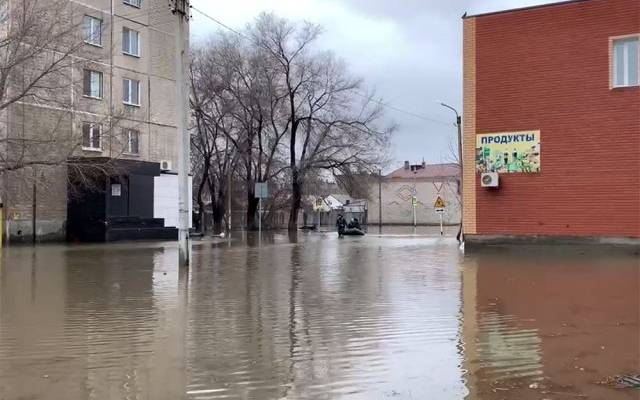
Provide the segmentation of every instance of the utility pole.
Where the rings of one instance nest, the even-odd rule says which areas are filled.
[[[189,266],[190,258],[189,229],[189,200],[190,195],[189,184],[190,140],[187,125],[187,112],[188,108],[185,75],[185,58],[187,51],[185,32],[190,17],[188,0],[170,0],[172,13],[177,17],[177,29],[175,41],[176,51],[176,105],[178,121],[177,121],[179,140],[179,161],[178,165],[179,197],[179,266]]]
[[[462,184],[464,176],[463,173],[463,156],[462,139],[461,122],[461,118],[456,109],[444,103],[439,103],[444,107],[448,108],[454,112],[456,116],[456,121],[458,140],[458,159],[460,175],[460,185]],[[457,237],[458,241],[462,243],[464,240],[463,222],[464,216],[463,212],[464,208],[463,197],[463,191],[459,185],[460,191],[459,195],[460,199],[460,209],[461,217],[459,231]]]
[[[379,224],[378,222],[379,228],[379,233],[382,233],[382,187],[381,189],[382,181],[382,172],[380,168],[378,171],[378,190],[379,210]]]
[[[231,165],[229,165],[228,168],[227,186],[228,214],[228,233],[230,237],[232,226],[232,198],[231,200],[232,192],[231,193],[232,176]]]
[[[32,243],[34,246],[37,242],[37,177],[36,168],[34,165],[33,170],[33,176],[32,199]]]

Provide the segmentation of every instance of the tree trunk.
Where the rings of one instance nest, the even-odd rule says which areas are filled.
[[[302,202],[302,183],[299,178],[298,171],[294,169],[292,180],[292,195],[291,200],[290,215],[288,224],[288,228],[289,232],[298,230],[298,215],[301,208]]]
[[[213,211],[213,217],[214,231],[217,235],[224,231],[224,217],[226,212],[226,208],[227,200],[225,188],[219,185],[217,196],[216,195],[217,200],[215,209]]]
[[[248,194],[247,203],[247,216],[246,214],[247,222],[247,230],[257,230],[258,226],[256,221],[256,217],[258,209],[259,200],[255,198],[254,190],[251,190],[251,193]]]
[[[248,142],[248,149],[245,162],[246,174],[245,180],[246,184],[246,201],[247,205],[246,212],[246,229],[251,231],[253,230],[257,230],[257,225],[255,217],[258,203],[255,197],[255,184],[252,163],[252,150],[253,137],[250,136]],[[256,172],[256,178],[258,177]]]
[[[197,200],[199,208],[198,213],[199,229],[202,234],[206,233],[206,215],[204,202],[203,198],[204,190],[205,185],[207,181],[208,168],[205,162],[205,169],[206,173],[204,173],[200,183],[198,187]]]
[[[215,234],[217,234],[221,233],[224,229],[223,219],[224,217],[225,211],[225,207],[220,205],[218,205],[213,211],[213,218],[214,230]]]
[[[201,234],[207,233],[206,232],[206,223],[205,218],[206,220],[205,208],[204,201],[203,201],[201,196],[198,196],[198,207],[199,205],[198,216],[199,226],[197,227]]]

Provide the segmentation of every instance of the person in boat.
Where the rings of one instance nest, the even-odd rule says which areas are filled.
[[[348,228],[351,229],[356,229],[360,230],[362,229],[360,224],[358,218],[353,218],[348,225]]]
[[[340,214],[337,219],[336,224],[336,225],[339,235],[342,235],[344,232],[346,228],[347,224],[345,218]]]

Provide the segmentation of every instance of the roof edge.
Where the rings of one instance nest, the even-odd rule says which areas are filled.
[[[542,8],[549,7],[561,6],[576,3],[588,2],[593,0],[566,0],[564,1],[530,6],[508,9],[483,13],[469,15],[465,12],[461,18],[465,19],[488,16],[507,13],[525,11]]]

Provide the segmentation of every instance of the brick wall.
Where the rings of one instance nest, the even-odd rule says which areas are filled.
[[[610,37],[640,33],[640,7],[637,0],[591,0],[475,17],[467,20],[465,24],[475,21],[475,57],[465,59],[465,69],[469,63],[475,63],[475,128],[465,134],[465,141],[475,143],[475,134],[527,130],[541,130],[541,174],[502,174],[499,191],[482,189],[476,176],[475,188],[476,230],[481,235],[527,234],[550,235],[640,237],[640,87],[610,89]],[[475,167],[465,158],[467,170]]]

